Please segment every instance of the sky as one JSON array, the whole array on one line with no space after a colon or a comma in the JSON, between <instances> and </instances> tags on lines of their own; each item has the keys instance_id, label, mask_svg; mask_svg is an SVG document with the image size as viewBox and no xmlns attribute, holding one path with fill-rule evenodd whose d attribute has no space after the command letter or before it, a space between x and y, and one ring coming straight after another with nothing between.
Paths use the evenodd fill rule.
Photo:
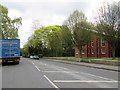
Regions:
<instances>
[{"instance_id":1,"label":"sky","mask_svg":"<svg viewBox=\"0 0 120 90\"><path fill-rule=\"evenodd\" d=\"M83 11L88 19L88 21L92 22L94 20L93 18L97 9L103 4L103 2L107 1L111 3L114 1L120 1L118 0L0 0L0 4L1 4L7 7L9 11L8 15L13 19L16 17L22 17L22 24L18 31L20 40L21 42L20 44L21 48L22 48L24 44L28 41L28 39L34 32L33 28L33 23L35 23L35 21L39 22L39 25L43 26L56 25L62 25L64 21L68 18L70 14L72 14L74 10L76 10Z\"/></svg>"}]
</instances>

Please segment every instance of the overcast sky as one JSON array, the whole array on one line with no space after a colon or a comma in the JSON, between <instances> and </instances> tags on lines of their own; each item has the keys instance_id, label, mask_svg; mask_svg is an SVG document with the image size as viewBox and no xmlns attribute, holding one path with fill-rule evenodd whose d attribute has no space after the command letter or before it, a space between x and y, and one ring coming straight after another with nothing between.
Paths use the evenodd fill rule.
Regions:
<instances>
[{"instance_id":1,"label":"overcast sky","mask_svg":"<svg viewBox=\"0 0 120 90\"><path fill-rule=\"evenodd\" d=\"M80 11L82 10L84 12L88 19L88 21L93 21L94 12L101 6L104 1L110 1L108 2L116 1L120 1L118 0L1 0L1 2L0 3L5 6L9 9L9 16L12 18L18 17L22 17L22 25L19 30L19 37L21 41L21 48L25 44L30 36L34 31L32 30L33 22L36 20L38 20L40 24L40 25L44 26L53 25L62 25L62 24L67 18L74 10L78 10Z\"/></svg>"}]
</instances>

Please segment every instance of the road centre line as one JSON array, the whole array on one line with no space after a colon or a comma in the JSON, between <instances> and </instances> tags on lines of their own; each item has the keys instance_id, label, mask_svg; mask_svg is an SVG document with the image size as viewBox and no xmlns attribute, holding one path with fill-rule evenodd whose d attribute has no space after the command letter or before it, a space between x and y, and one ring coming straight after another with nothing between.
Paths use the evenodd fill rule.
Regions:
<instances>
[{"instance_id":1,"label":"road centre line","mask_svg":"<svg viewBox=\"0 0 120 90\"><path fill-rule=\"evenodd\" d=\"M36 65L35 67L39 72L40 70Z\"/></svg>"},{"instance_id":2,"label":"road centre line","mask_svg":"<svg viewBox=\"0 0 120 90\"><path fill-rule=\"evenodd\" d=\"M92 80L88 81L82 80L53 80L53 82L58 83L116 83L120 82L120 81L98 81Z\"/></svg>"},{"instance_id":3,"label":"road centre line","mask_svg":"<svg viewBox=\"0 0 120 90\"><path fill-rule=\"evenodd\" d=\"M44 76L49 82L50 83L58 90L61 90L48 78L45 74Z\"/></svg>"}]
</instances>

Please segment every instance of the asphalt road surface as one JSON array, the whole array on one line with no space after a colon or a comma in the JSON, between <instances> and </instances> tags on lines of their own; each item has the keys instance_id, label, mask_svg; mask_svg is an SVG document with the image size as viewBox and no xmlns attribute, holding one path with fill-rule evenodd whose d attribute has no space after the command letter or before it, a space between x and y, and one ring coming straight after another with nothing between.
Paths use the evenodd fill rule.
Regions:
<instances>
[{"instance_id":1,"label":"asphalt road surface","mask_svg":"<svg viewBox=\"0 0 120 90\"><path fill-rule=\"evenodd\" d=\"M61 63L56 61L44 60L45 59L36 60L25 58L21 58L20 64L18 65L6 65L2 67L2 88L55 88L59 90L62 88L118 88L118 72L107 70L100 69L88 67L76 65L65 63Z\"/></svg>"}]
</instances>

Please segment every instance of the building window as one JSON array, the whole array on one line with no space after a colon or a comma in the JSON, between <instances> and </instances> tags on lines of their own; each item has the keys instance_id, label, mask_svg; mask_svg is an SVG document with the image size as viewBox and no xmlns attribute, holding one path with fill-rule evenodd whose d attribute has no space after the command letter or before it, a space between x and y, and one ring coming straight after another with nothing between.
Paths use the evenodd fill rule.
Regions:
<instances>
[{"instance_id":1,"label":"building window","mask_svg":"<svg viewBox=\"0 0 120 90\"><path fill-rule=\"evenodd\" d=\"M97 54L99 54L99 48L96 49Z\"/></svg>"},{"instance_id":2,"label":"building window","mask_svg":"<svg viewBox=\"0 0 120 90\"><path fill-rule=\"evenodd\" d=\"M91 41L91 47L95 46L94 45L93 41Z\"/></svg>"},{"instance_id":3,"label":"building window","mask_svg":"<svg viewBox=\"0 0 120 90\"><path fill-rule=\"evenodd\" d=\"M94 54L94 50L92 48L91 50L91 54Z\"/></svg>"},{"instance_id":4,"label":"building window","mask_svg":"<svg viewBox=\"0 0 120 90\"><path fill-rule=\"evenodd\" d=\"M98 48L99 46L99 40L97 38L96 45Z\"/></svg>"},{"instance_id":5,"label":"building window","mask_svg":"<svg viewBox=\"0 0 120 90\"><path fill-rule=\"evenodd\" d=\"M104 47L105 47L105 40L101 39L101 46Z\"/></svg>"},{"instance_id":6,"label":"building window","mask_svg":"<svg viewBox=\"0 0 120 90\"><path fill-rule=\"evenodd\" d=\"M101 54L105 54L106 52L105 48L102 48L101 50Z\"/></svg>"},{"instance_id":7,"label":"building window","mask_svg":"<svg viewBox=\"0 0 120 90\"><path fill-rule=\"evenodd\" d=\"M85 50L83 45L82 48L82 54L85 54Z\"/></svg>"},{"instance_id":8,"label":"building window","mask_svg":"<svg viewBox=\"0 0 120 90\"><path fill-rule=\"evenodd\" d=\"M85 54L85 50L83 48L82 53L83 54Z\"/></svg>"}]
</instances>

